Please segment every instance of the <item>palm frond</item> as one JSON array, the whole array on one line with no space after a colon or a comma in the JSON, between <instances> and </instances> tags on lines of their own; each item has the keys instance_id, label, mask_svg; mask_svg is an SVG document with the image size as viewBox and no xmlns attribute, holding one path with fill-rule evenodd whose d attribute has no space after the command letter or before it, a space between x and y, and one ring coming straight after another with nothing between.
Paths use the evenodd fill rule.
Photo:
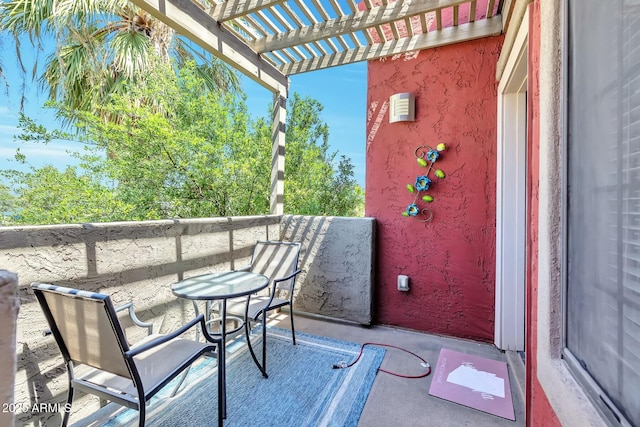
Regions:
<instances>
[{"instance_id":1,"label":"palm frond","mask_svg":"<svg viewBox=\"0 0 640 427\"><path fill-rule=\"evenodd\" d=\"M192 60L198 65L196 71L204 80L206 90L214 92L230 92L240 89L240 80L238 74L220 60L216 59L209 53L177 36L175 30L126 0L3 0L0 4L0 31L6 31L14 39L18 60L22 68L23 76L27 74L20 55L23 49L20 43L26 34L34 45L40 47L45 35L53 35L56 42L56 50L46 57L44 72L37 79L42 89L48 92L50 100L59 102L68 109L94 111L98 103L106 101L113 93L124 93L128 84L141 84L146 74L172 64L180 67ZM32 71L34 80L40 67L38 57ZM152 105L155 101L150 99L140 101ZM0 63L0 79L2 71Z\"/></svg>"},{"instance_id":2,"label":"palm frond","mask_svg":"<svg viewBox=\"0 0 640 427\"><path fill-rule=\"evenodd\" d=\"M0 18L0 29L11 33L15 39L25 33L35 36L36 40L40 38L43 30L50 30L51 27L49 18L53 15L53 1L49 0L10 0L3 3L3 12Z\"/></svg>"},{"instance_id":3,"label":"palm frond","mask_svg":"<svg viewBox=\"0 0 640 427\"><path fill-rule=\"evenodd\" d=\"M121 11L129 8L129 2L125 0L57 0L53 2L53 17L59 19L66 19L70 17L77 19L85 19L106 14L119 14Z\"/></svg>"},{"instance_id":4,"label":"palm frond","mask_svg":"<svg viewBox=\"0 0 640 427\"><path fill-rule=\"evenodd\" d=\"M177 62L180 67L190 60L195 60L198 65L198 71L205 80L210 85L207 89L213 91L228 92L235 91L240 89L240 79L238 73L222 61L199 49L194 49L192 45L180 38L176 38L176 44Z\"/></svg>"},{"instance_id":5,"label":"palm frond","mask_svg":"<svg viewBox=\"0 0 640 427\"><path fill-rule=\"evenodd\" d=\"M150 52L150 45L149 38L138 32L134 31L118 32L108 43L108 48L112 55L112 66L116 72L121 73L132 79L136 73L144 73L151 69Z\"/></svg>"}]
</instances>

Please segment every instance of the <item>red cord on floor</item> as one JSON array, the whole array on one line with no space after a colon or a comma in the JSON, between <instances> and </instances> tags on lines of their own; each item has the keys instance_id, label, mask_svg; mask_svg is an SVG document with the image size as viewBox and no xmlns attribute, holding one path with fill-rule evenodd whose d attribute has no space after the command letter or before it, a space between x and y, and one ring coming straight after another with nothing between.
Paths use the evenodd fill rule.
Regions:
<instances>
[{"instance_id":1,"label":"red cord on floor","mask_svg":"<svg viewBox=\"0 0 640 427\"><path fill-rule=\"evenodd\" d=\"M355 360L348 364L341 362L341 364L333 365L333 369L340 369L347 368L351 367L357 363L361 357L366 346L369 345L392 348L400 350L410 354L416 357L422 361L421 365L427 368L426 373L414 376L395 373L381 368L377 369L380 371L392 375L404 378L414 379L421 378L428 376L431 372L431 367L427 360L416 354L410 351L403 348L388 344L376 343L372 342L368 342L361 345L360 351L358 355Z\"/></svg>"}]
</instances>

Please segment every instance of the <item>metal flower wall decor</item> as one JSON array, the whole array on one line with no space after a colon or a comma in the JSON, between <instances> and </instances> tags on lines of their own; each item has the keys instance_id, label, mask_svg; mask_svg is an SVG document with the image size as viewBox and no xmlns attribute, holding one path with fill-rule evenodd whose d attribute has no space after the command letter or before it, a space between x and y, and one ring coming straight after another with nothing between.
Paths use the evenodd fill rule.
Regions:
<instances>
[{"instance_id":1,"label":"metal flower wall decor","mask_svg":"<svg viewBox=\"0 0 640 427\"><path fill-rule=\"evenodd\" d=\"M434 164L440 156L440 152L444 151L446 148L445 144L441 143L434 149L428 146L420 146L415 149L415 155L418 163L421 167L426 168L426 172L416 177L414 184L407 184L406 188L410 193L414 195L414 199L401 214L406 217L415 217L425 223L431 221L433 217L433 213L429 208L423 207L421 208L418 203L423 202L430 203L434 200L433 196L426 193L434 182L428 177L433 168ZM445 173L439 169L435 169L434 174L439 179L445 179Z\"/></svg>"}]
</instances>

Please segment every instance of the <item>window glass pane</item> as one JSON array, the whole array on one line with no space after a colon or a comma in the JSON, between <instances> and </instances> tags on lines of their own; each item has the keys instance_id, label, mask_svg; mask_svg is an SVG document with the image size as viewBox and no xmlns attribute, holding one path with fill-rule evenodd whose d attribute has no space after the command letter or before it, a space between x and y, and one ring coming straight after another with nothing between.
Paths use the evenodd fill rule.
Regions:
<instances>
[{"instance_id":1,"label":"window glass pane","mask_svg":"<svg viewBox=\"0 0 640 427\"><path fill-rule=\"evenodd\" d=\"M640 1L570 0L569 5L569 73L568 137L567 290L567 347L590 375L632 424L640 426L640 294Z\"/></svg>"}]
</instances>

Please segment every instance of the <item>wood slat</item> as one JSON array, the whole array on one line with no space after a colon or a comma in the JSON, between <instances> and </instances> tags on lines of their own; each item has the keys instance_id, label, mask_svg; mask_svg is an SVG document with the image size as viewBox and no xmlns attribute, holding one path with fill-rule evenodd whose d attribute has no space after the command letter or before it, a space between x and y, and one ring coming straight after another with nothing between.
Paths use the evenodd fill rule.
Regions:
<instances>
[{"instance_id":1,"label":"wood slat","mask_svg":"<svg viewBox=\"0 0 640 427\"><path fill-rule=\"evenodd\" d=\"M286 0L228 0L216 5L210 14L213 18L219 22L223 22L229 20L270 7L274 6L285 1Z\"/></svg>"},{"instance_id":2,"label":"wood slat","mask_svg":"<svg viewBox=\"0 0 640 427\"><path fill-rule=\"evenodd\" d=\"M470 9L469 22L474 22L475 20L476 10L477 4L476 6L477 1L476 0L472 0L470 5Z\"/></svg>"},{"instance_id":3,"label":"wood slat","mask_svg":"<svg viewBox=\"0 0 640 427\"><path fill-rule=\"evenodd\" d=\"M342 10L340 6L337 2L336 0L329 0L330 3L333 9L336 13L338 17L345 16L345 14Z\"/></svg>"},{"instance_id":4,"label":"wood slat","mask_svg":"<svg viewBox=\"0 0 640 427\"><path fill-rule=\"evenodd\" d=\"M364 30L366 31L361 31L361 32L364 36L367 41L367 44L373 44L374 42L370 34L370 30Z\"/></svg>"},{"instance_id":5,"label":"wood slat","mask_svg":"<svg viewBox=\"0 0 640 427\"><path fill-rule=\"evenodd\" d=\"M311 51L306 54L302 51L303 47L301 46L296 46L291 48L301 59L308 59L317 56Z\"/></svg>"},{"instance_id":6,"label":"wood slat","mask_svg":"<svg viewBox=\"0 0 640 427\"><path fill-rule=\"evenodd\" d=\"M289 48L285 49L282 49L278 51L280 54L286 58L286 63L297 63L298 61L288 50Z\"/></svg>"},{"instance_id":7,"label":"wood slat","mask_svg":"<svg viewBox=\"0 0 640 427\"><path fill-rule=\"evenodd\" d=\"M338 41L343 50L347 50L350 49L348 45L345 41L342 35L334 38Z\"/></svg>"},{"instance_id":8,"label":"wood slat","mask_svg":"<svg viewBox=\"0 0 640 427\"><path fill-rule=\"evenodd\" d=\"M354 45L354 46L358 47L362 46L362 44L359 39L355 34L356 33L349 33L347 36L349 37Z\"/></svg>"},{"instance_id":9,"label":"wood slat","mask_svg":"<svg viewBox=\"0 0 640 427\"><path fill-rule=\"evenodd\" d=\"M410 18L405 18L404 21L408 37L412 37L414 35L413 26Z\"/></svg>"},{"instance_id":10,"label":"wood slat","mask_svg":"<svg viewBox=\"0 0 640 427\"><path fill-rule=\"evenodd\" d=\"M316 9L320 14L321 18L325 21L331 20L330 19L330 17L324 8L318 0L311 0L311 1Z\"/></svg>"},{"instance_id":11,"label":"wood slat","mask_svg":"<svg viewBox=\"0 0 640 427\"><path fill-rule=\"evenodd\" d=\"M269 11L274 18L282 27L286 28L287 31L292 31L296 29L290 22L291 21L287 19L275 8L270 8Z\"/></svg>"},{"instance_id":12,"label":"wood slat","mask_svg":"<svg viewBox=\"0 0 640 427\"><path fill-rule=\"evenodd\" d=\"M359 9L356 3L355 4L355 0L346 0L347 2L347 6L348 6L351 13L354 13L359 10Z\"/></svg>"},{"instance_id":13,"label":"wood slat","mask_svg":"<svg viewBox=\"0 0 640 427\"><path fill-rule=\"evenodd\" d=\"M281 55L277 52L269 52L269 54L273 56L276 60L280 62L280 64L288 64L288 61Z\"/></svg>"},{"instance_id":14,"label":"wood slat","mask_svg":"<svg viewBox=\"0 0 640 427\"><path fill-rule=\"evenodd\" d=\"M293 1L303 13L307 19L307 20L313 24L317 24L319 22L315 17L306 4L307 3L302 3L298 0Z\"/></svg>"},{"instance_id":15,"label":"wood slat","mask_svg":"<svg viewBox=\"0 0 640 427\"><path fill-rule=\"evenodd\" d=\"M433 11L445 7L458 5L469 0L407 0L390 3L386 6L375 7L370 10L361 11L335 19L331 19L285 34L275 34L250 45L256 52L261 52L280 49L290 46L309 42L360 30L365 30L374 27L380 32L383 24L389 24L398 20L398 17L410 17ZM313 0L314 4L318 0Z\"/></svg>"},{"instance_id":16,"label":"wood slat","mask_svg":"<svg viewBox=\"0 0 640 427\"><path fill-rule=\"evenodd\" d=\"M341 49L337 46L332 38L327 38L322 40L329 45L329 46L333 51L334 52L339 52L343 49Z\"/></svg>"},{"instance_id":17,"label":"wood slat","mask_svg":"<svg viewBox=\"0 0 640 427\"><path fill-rule=\"evenodd\" d=\"M251 26L253 28L263 37L267 37L268 33L264 31L263 26L259 23L253 18L249 15L245 15L242 19L246 20Z\"/></svg>"},{"instance_id":18,"label":"wood slat","mask_svg":"<svg viewBox=\"0 0 640 427\"><path fill-rule=\"evenodd\" d=\"M495 0L489 0L487 7L487 14L486 12L487 19L492 18L493 16L493 12L495 4Z\"/></svg>"},{"instance_id":19,"label":"wood slat","mask_svg":"<svg viewBox=\"0 0 640 427\"><path fill-rule=\"evenodd\" d=\"M253 39L264 37L267 35L259 28L256 28L245 18L237 19L232 21L243 29Z\"/></svg>"},{"instance_id":20,"label":"wood slat","mask_svg":"<svg viewBox=\"0 0 640 427\"><path fill-rule=\"evenodd\" d=\"M391 30L393 39L395 40L399 40L400 38L399 32L397 27L397 23L395 22L393 22L389 24L389 26Z\"/></svg>"},{"instance_id":21,"label":"wood slat","mask_svg":"<svg viewBox=\"0 0 640 427\"><path fill-rule=\"evenodd\" d=\"M293 9L291 7L288 3L283 3L282 6L284 12L287 16L290 19L300 28L304 27L306 25Z\"/></svg>"},{"instance_id":22,"label":"wood slat","mask_svg":"<svg viewBox=\"0 0 640 427\"><path fill-rule=\"evenodd\" d=\"M240 20L234 20L232 21L228 21L223 25L227 30L232 32L234 35L240 39L245 40L251 41L256 39L257 37L253 32L250 27L249 27Z\"/></svg>"},{"instance_id":23,"label":"wood slat","mask_svg":"<svg viewBox=\"0 0 640 427\"><path fill-rule=\"evenodd\" d=\"M272 33L277 34L279 34L281 31L271 20L262 10L256 12L256 14L260 19Z\"/></svg>"},{"instance_id":24,"label":"wood slat","mask_svg":"<svg viewBox=\"0 0 640 427\"><path fill-rule=\"evenodd\" d=\"M457 27L449 27L437 32L431 32L395 41L390 41L360 48L352 49L327 56L289 64L280 67L281 72L286 75L302 73L361 61L365 61L414 51L438 47L470 40L498 35L502 30L501 16L497 15L492 18L471 23L462 24Z\"/></svg>"},{"instance_id":25,"label":"wood slat","mask_svg":"<svg viewBox=\"0 0 640 427\"><path fill-rule=\"evenodd\" d=\"M426 34L428 32L427 13L424 13L420 15L420 21L422 32Z\"/></svg>"},{"instance_id":26,"label":"wood slat","mask_svg":"<svg viewBox=\"0 0 640 427\"><path fill-rule=\"evenodd\" d=\"M318 57L326 54L321 51L322 50L318 50L316 46L311 44L306 44L304 45L300 45L300 47L305 49L309 53L309 57Z\"/></svg>"},{"instance_id":27,"label":"wood slat","mask_svg":"<svg viewBox=\"0 0 640 427\"><path fill-rule=\"evenodd\" d=\"M278 67L285 63L277 62L268 54L262 56L268 63L277 68Z\"/></svg>"},{"instance_id":28,"label":"wood slat","mask_svg":"<svg viewBox=\"0 0 640 427\"><path fill-rule=\"evenodd\" d=\"M325 47L320 44L320 43L316 41L312 43L312 45L325 55L332 53L334 52L328 52L325 48Z\"/></svg>"}]
</instances>

